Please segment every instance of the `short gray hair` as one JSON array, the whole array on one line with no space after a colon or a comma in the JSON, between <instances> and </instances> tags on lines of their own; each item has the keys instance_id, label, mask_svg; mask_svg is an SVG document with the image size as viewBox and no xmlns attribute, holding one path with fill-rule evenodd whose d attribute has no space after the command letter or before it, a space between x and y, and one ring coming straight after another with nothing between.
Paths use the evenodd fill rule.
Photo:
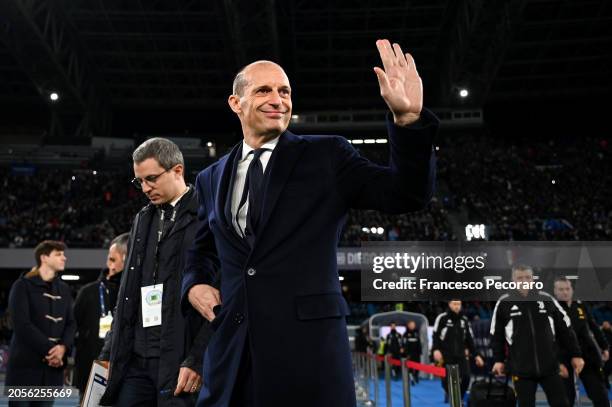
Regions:
<instances>
[{"instance_id":1,"label":"short gray hair","mask_svg":"<svg viewBox=\"0 0 612 407\"><path fill-rule=\"evenodd\" d=\"M512 274L514 277L515 272L520 271L524 271L529 272L533 275L534 272L532 267L528 265L524 264L517 264L512 266Z\"/></svg>"},{"instance_id":2,"label":"short gray hair","mask_svg":"<svg viewBox=\"0 0 612 407\"><path fill-rule=\"evenodd\" d=\"M121 253L125 254L127 253L128 247L129 233L126 232L119 235L114 238L110 243L109 248L113 246L115 244L117 248Z\"/></svg>"},{"instance_id":3,"label":"short gray hair","mask_svg":"<svg viewBox=\"0 0 612 407\"><path fill-rule=\"evenodd\" d=\"M246 70L252 66L262 64L269 64L277 66L282 69L280 65L272 61L266 60L258 60L247 65L241 68L237 74L235 75L232 87L232 94L234 95L243 96L245 88L249 85L249 83L246 77Z\"/></svg>"},{"instance_id":4,"label":"short gray hair","mask_svg":"<svg viewBox=\"0 0 612 407\"><path fill-rule=\"evenodd\" d=\"M156 137L147 140L137 147L132 156L134 163L138 164L150 158L155 158L163 168L167 170L178 164L184 165L184 161L182 153L177 145L170 140L164 138Z\"/></svg>"},{"instance_id":5,"label":"short gray hair","mask_svg":"<svg viewBox=\"0 0 612 407\"><path fill-rule=\"evenodd\" d=\"M232 89L232 94L239 96L243 96L245 88L248 86L248 82L245 73L246 66L237 73L234 79Z\"/></svg>"}]
</instances>

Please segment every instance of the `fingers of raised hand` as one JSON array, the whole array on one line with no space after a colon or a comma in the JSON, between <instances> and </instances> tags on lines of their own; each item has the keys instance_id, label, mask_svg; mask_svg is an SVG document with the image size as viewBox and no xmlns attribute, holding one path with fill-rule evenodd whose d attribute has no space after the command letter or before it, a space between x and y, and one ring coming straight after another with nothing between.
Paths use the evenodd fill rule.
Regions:
<instances>
[{"instance_id":1,"label":"fingers of raised hand","mask_svg":"<svg viewBox=\"0 0 612 407\"><path fill-rule=\"evenodd\" d=\"M385 71L387 72L391 69L397 64L394 52L389 41L385 39L386 40L378 40L376 43L383 65Z\"/></svg>"},{"instance_id":2,"label":"fingers of raised hand","mask_svg":"<svg viewBox=\"0 0 612 407\"><path fill-rule=\"evenodd\" d=\"M393 49L395 53L394 56L395 56L396 64L401 67L407 67L408 65L406 59L402 50L399 44L395 43L393 45Z\"/></svg>"}]
</instances>

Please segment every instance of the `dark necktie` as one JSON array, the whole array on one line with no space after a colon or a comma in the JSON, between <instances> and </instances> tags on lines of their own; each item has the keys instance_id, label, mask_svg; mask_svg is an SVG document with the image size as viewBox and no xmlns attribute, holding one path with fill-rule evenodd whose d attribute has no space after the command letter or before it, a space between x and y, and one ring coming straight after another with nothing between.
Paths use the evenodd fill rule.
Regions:
<instances>
[{"instance_id":1,"label":"dark necktie","mask_svg":"<svg viewBox=\"0 0 612 407\"><path fill-rule=\"evenodd\" d=\"M238 216L248 197L249 204L246 219L246 229L243 234L250 242L256 233L262 206L262 185L264 176L263 167L261 163L260 158L264 151L270 151L265 148L260 148L255 150L250 151L249 154L253 154L253 158L250 163L247 172L243 191L236 216L236 222L238 225Z\"/></svg>"}]
</instances>

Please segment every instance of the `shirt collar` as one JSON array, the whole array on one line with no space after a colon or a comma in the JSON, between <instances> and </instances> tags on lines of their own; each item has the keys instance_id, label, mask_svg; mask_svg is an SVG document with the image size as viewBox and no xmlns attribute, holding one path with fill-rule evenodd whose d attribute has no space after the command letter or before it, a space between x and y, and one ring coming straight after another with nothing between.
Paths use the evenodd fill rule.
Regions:
<instances>
[{"instance_id":1,"label":"shirt collar","mask_svg":"<svg viewBox=\"0 0 612 407\"><path fill-rule=\"evenodd\" d=\"M267 142L261 146L261 148L265 148L271 151L273 151L276 146L278 143L280 136L280 135L275 138ZM241 161L245 159L249 153L251 151L255 149L251 147L243 140L242 149L242 156Z\"/></svg>"},{"instance_id":2,"label":"shirt collar","mask_svg":"<svg viewBox=\"0 0 612 407\"><path fill-rule=\"evenodd\" d=\"M175 207L176 205L183 196L190 190L190 186L188 185L186 189L183 193L170 203L171 206Z\"/></svg>"}]
</instances>

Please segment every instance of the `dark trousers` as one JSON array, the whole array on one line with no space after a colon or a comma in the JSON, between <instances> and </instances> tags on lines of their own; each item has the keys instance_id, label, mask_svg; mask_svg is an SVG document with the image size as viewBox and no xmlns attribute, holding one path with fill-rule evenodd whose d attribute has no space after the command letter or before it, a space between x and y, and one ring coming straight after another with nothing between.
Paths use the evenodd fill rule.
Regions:
<instances>
[{"instance_id":1,"label":"dark trousers","mask_svg":"<svg viewBox=\"0 0 612 407\"><path fill-rule=\"evenodd\" d=\"M242 353L240 365L236 379L235 385L233 390L229 407L250 407L254 405L252 372L250 347L247 339L244 349Z\"/></svg>"},{"instance_id":2,"label":"dark trousers","mask_svg":"<svg viewBox=\"0 0 612 407\"><path fill-rule=\"evenodd\" d=\"M588 397L592 402L594 407L609 407L608 392L605 385L602 369L586 363L584 368L581 372L579 376L585 388ZM573 406L576 398L574 375L573 367L568 367L569 376L567 379L563 379L566 389L570 405Z\"/></svg>"},{"instance_id":3,"label":"dark trousers","mask_svg":"<svg viewBox=\"0 0 612 407\"><path fill-rule=\"evenodd\" d=\"M603 370L604 374L604 377L606 388L610 389L609 378L609 377L612 373L612 360L609 360L605 362Z\"/></svg>"},{"instance_id":4,"label":"dark trousers","mask_svg":"<svg viewBox=\"0 0 612 407\"><path fill-rule=\"evenodd\" d=\"M417 383L419 382L419 370L415 369L409 369L410 374L413 380ZM414 362L420 363L420 354L410 354L412 355L407 355L407 359Z\"/></svg>"},{"instance_id":5,"label":"dark trousers","mask_svg":"<svg viewBox=\"0 0 612 407\"><path fill-rule=\"evenodd\" d=\"M513 376L513 381L519 407L535 407L536 400L535 397L538 384L540 384L546 395L548 403L550 407L570 407L566 392L561 390L563 387L563 382L561 378L557 373L549 376L540 378L526 378Z\"/></svg>"},{"instance_id":6,"label":"dark trousers","mask_svg":"<svg viewBox=\"0 0 612 407\"><path fill-rule=\"evenodd\" d=\"M158 376L159 358L142 358L134 356L128 365L115 407L157 406L157 397L159 392L157 380Z\"/></svg>"},{"instance_id":7,"label":"dark trousers","mask_svg":"<svg viewBox=\"0 0 612 407\"><path fill-rule=\"evenodd\" d=\"M446 366L451 365L458 365L459 369L460 376L460 380L461 398L463 399L469 387L470 381L470 371L468 361L467 359L461 359L457 360L444 361ZM448 368L447 370L447 374L442 380L442 386L444 390L446 395L448 395Z\"/></svg>"},{"instance_id":8,"label":"dark trousers","mask_svg":"<svg viewBox=\"0 0 612 407\"><path fill-rule=\"evenodd\" d=\"M391 367L392 372L395 378L400 378L402 373L401 372L401 366L399 366L392 364ZM398 351L394 353L390 353L388 354L391 358L399 360L401 360L401 355Z\"/></svg>"}]
</instances>

